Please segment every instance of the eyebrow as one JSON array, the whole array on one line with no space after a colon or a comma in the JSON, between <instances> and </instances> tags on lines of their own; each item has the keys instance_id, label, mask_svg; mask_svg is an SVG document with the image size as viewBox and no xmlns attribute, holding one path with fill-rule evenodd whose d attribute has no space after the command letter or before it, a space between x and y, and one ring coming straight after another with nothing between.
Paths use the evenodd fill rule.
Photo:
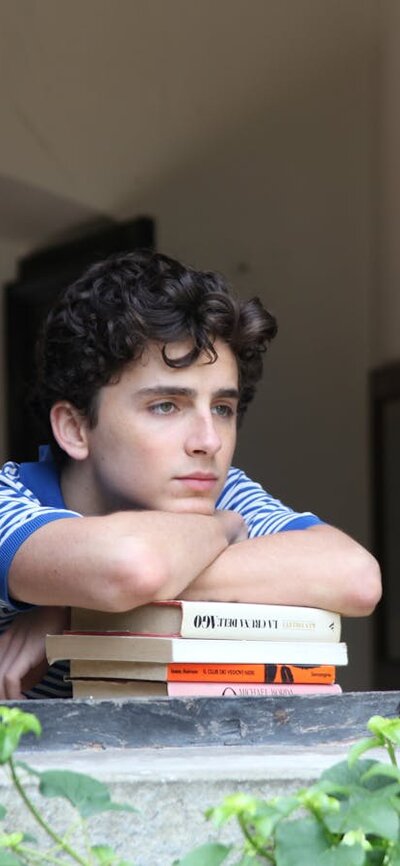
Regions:
<instances>
[{"instance_id":1,"label":"eyebrow","mask_svg":"<svg viewBox=\"0 0 400 866\"><path fill-rule=\"evenodd\" d=\"M160 396L181 396L194 398L197 393L195 389L160 384L161 385L139 389L137 396L153 397ZM222 398L239 399L239 391L235 388L219 388L211 395L215 398Z\"/></svg>"}]
</instances>

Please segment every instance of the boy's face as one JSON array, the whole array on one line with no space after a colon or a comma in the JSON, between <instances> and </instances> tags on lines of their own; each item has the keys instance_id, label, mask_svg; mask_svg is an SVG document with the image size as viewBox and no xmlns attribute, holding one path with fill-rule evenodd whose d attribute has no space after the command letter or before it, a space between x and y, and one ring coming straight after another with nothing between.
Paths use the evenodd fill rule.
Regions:
<instances>
[{"instance_id":1,"label":"boy's face","mask_svg":"<svg viewBox=\"0 0 400 866\"><path fill-rule=\"evenodd\" d=\"M211 365L203 354L192 366L179 369L164 364L159 344L150 344L142 358L126 367L117 383L105 386L99 393L98 420L94 428L86 428L88 455L80 466L89 492L90 512L94 514L130 508L211 514L217 498L223 487L236 442L236 414L238 399L238 370L235 358L227 344L217 339L215 347L219 358ZM180 357L190 349L190 343L171 343L165 348L169 358Z\"/></svg>"}]
</instances>

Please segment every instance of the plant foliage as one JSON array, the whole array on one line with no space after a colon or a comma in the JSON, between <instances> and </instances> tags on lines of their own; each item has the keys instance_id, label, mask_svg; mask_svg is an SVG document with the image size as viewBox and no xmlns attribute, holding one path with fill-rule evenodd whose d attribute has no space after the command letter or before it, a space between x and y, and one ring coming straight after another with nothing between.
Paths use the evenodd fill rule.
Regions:
<instances>
[{"instance_id":1,"label":"plant foliage","mask_svg":"<svg viewBox=\"0 0 400 866\"><path fill-rule=\"evenodd\" d=\"M232 820L238 822L243 841L239 847L211 843L193 850L187 856L176 862L173 866L218 866L228 859L230 866L255 866L260 863L275 866L400 866L400 771L397 765L395 750L400 744L400 720L374 716L369 720L368 727L372 735L353 746L346 761L340 762L324 772L316 783L291 795L264 800L240 793L225 798L221 805L207 811L206 816L218 828ZM391 763L360 758L367 750L383 747Z\"/></svg>"},{"instance_id":2,"label":"plant foliage","mask_svg":"<svg viewBox=\"0 0 400 866\"><path fill-rule=\"evenodd\" d=\"M396 758L396 747L400 745L400 720L375 716L367 723L371 736L354 745L347 760L333 766L322 774L316 783L289 796L262 799L239 793L226 797L220 805L209 810L206 815L218 829L234 819L240 828L242 841L239 845L212 842L201 845L173 864L173 866L220 866L229 859L230 866L256 866L261 863L276 866L400 866L400 772ZM44 848L21 828L0 832L0 866L29 866L78 863L82 866L135 866L129 861L121 860L109 844L91 844L88 822L92 815L112 811L135 811L130 805L113 802L106 785L89 776L67 770L38 771L13 758L22 735L42 733L40 723L35 715L15 708L0 707L0 763L8 773L26 808L48 837L49 845ZM73 836L75 840L77 825L81 831L79 848L73 847L71 825L61 834L56 831L28 793L26 779L36 779L38 793L43 798L62 797L74 808ZM369 749L384 748L386 761L361 758ZM0 805L0 821L6 820L6 809Z\"/></svg>"},{"instance_id":3,"label":"plant foliage","mask_svg":"<svg viewBox=\"0 0 400 866\"><path fill-rule=\"evenodd\" d=\"M135 811L130 805L113 802L106 785L87 775L66 770L54 770L39 772L23 762L15 761L13 755L22 735L29 733L41 734L41 724L34 714L24 712L16 708L0 707L0 762L10 774L12 782L22 799L27 810L46 834L49 840L49 847L38 846L35 838L22 831L0 832L0 866L36 866L40 864L68 864L77 863L81 866L135 866L130 862L120 859L109 845L92 845L89 840L88 818L95 814L112 811ZM44 798L62 797L76 810L76 819L73 823L74 839L78 825L81 844L78 851L70 842L71 824L61 836L50 824L43 813L39 810L29 795L24 780L28 775L36 779L40 795ZM0 805L0 819L6 818L6 809Z\"/></svg>"}]
</instances>

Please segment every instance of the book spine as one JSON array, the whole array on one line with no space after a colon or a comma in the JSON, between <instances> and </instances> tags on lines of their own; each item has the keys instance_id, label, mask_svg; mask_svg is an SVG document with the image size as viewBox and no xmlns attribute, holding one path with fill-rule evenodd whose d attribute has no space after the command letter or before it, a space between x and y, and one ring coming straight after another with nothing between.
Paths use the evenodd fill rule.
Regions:
<instances>
[{"instance_id":1,"label":"book spine","mask_svg":"<svg viewBox=\"0 0 400 866\"><path fill-rule=\"evenodd\" d=\"M262 664L248 665L220 665L216 664L200 665L191 664L179 665L171 663L167 665L167 682L203 682L216 683L220 682L251 683L272 683L289 685L296 684L330 685L335 683L336 673L335 667L330 665L302 666L290 665L266 665Z\"/></svg>"},{"instance_id":2,"label":"book spine","mask_svg":"<svg viewBox=\"0 0 400 866\"><path fill-rule=\"evenodd\" d=\"M48 661L52 663L60 659L78 659L112 661L138 661L179 664L184 665L190 662L202 666L215 664L229 666L239 665L244 666L255 664L314 665L347 665L347 644L341 643L306 641L272 641L198 640L172 639L163 637L157 638L146 636L80 634L65 632L59 635L46 635L46 650Z\"/></svg>"},{"instance_id":3,"label":"book spine","mask_svg":"<svg viewBox=\"0 0 400 866\"><path fill-rule=\"evenodd\" d=\"M235 603L189 602L182 601L182 620L180 634L183 638L196 639L200 638L241 640L310 641L336 642L340 641L341 619L339 614L321 609L273 605L256 605Z\"/></svg>"},{"instance_id":4,"label":"book spine","mask_svg":"<svg viewBox=\"0 0 400 866\"><path fill-rule=\"evenodd\" d=\"M208 683L168 682L168 696L173 697L195 696L200 697L257 697L270 696L279 697L306 695L330 695L339 694L343 691L338 684L330 685L312 685L254 684L222 682L218 683Z\"/></svg>"}]
</instances>

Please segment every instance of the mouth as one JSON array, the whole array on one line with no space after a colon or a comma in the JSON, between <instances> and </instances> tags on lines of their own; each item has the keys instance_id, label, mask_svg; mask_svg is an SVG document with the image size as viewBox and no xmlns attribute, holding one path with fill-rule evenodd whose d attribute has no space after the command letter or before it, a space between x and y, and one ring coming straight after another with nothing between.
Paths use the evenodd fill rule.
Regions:
<instances>
[{"instance_id":1,"label":"mouth","mask_svg":"<svg viewBox=\"0 0 400 866\"><path fill-rule=\"evenodd\" d=\"M206 492L212 490L215 486L218 480L217 476L211 473L205 473L199 472L184 476L180 476L175 479L176 480L185 487L193 491L202 492Z\"/></svg>"}]
</instances>

